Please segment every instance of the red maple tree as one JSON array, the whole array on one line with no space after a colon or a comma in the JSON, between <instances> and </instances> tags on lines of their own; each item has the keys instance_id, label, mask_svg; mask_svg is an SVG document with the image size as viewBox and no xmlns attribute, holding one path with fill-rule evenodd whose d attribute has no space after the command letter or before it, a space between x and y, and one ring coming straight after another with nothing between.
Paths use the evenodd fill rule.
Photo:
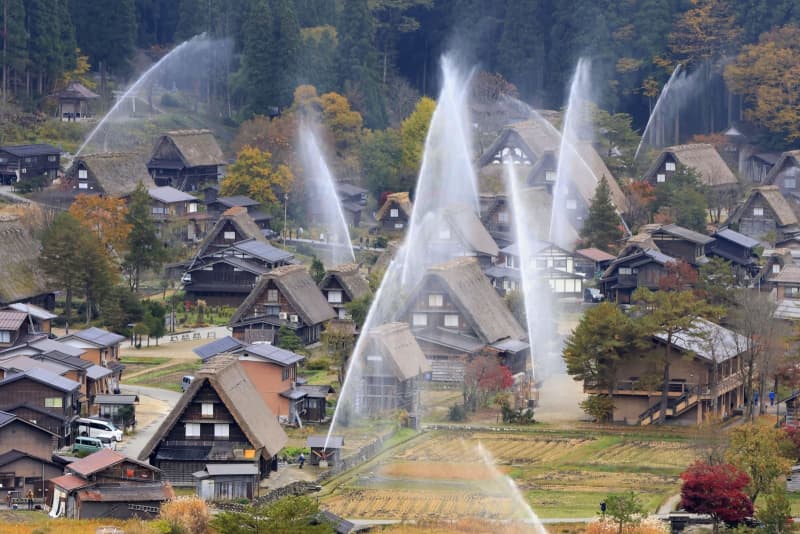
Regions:
<instances>
[{"instance_id":1,"label":"red maple tree","mask_svg":"<svg viewBox=\"0 0 800 534\"><path fill-rule=\"evenodd\" d=\"M465 368L464 381L464 407L474 411L481 402L491 394L510 388L514 382L513 376L508 368L500 363L495 355L488 353L482 353L468 362Z\"/></svg>"},{"instance_id":2,"label":"red maple tree","mask_svg":"<svg viewBox=\"0 0 800 534\"><path fill-rule=\"evenodd\" d=\"M719 522L737 523L753 515L753 505L744 489L750 483L750 477L744 472L730 464L711 465L698 461L691 465L680 476L683 481L681 492L681 507L691 513L709 514L714 522L714 533L719 532Z\"/></svg>"}]
</instances>

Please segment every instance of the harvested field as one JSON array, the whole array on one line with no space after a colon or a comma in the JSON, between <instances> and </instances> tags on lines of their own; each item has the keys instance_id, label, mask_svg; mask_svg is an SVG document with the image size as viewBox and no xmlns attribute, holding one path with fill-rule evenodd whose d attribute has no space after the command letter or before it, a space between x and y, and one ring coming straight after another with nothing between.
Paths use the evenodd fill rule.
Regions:
<instances>
[{"instance_id":1,"label":"harvested field","mask_svg":"<svg viewBox=\"0 0 800 534\"><path fill-rule=\"evenodd\" d=\"M377 472L379 476L388 477L416 479L439 480L475 481L490 480L497 478L494 472L486 466L478 463L444 463L422 462L399 462L381 466Z\"/></svg>"}]
</instances>

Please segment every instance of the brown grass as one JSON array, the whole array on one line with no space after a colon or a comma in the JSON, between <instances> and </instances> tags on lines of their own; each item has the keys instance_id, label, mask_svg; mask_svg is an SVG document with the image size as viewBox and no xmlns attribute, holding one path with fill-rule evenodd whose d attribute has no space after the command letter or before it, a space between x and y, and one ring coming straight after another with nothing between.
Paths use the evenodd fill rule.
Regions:
<instances>
[{"instance_id":1,"label":"brown grass","mask_svg":"<svg viewBox=\"0 0 800 534\"><path fill-rule=\"evenodd\" d=\"M201 498L191 497L179 497L161 506L160 520L167 522L167 524L177 526L184 532L189 532L193 534L205 534L209 531L211 518L207 503Z\"/></svg>"},{"instance_id":2,"label":"brown grass","mask_svg":"<svg viewBox=\"0 0 800 534\"><path fill-rule=\"evenodd\" d=\"M14 512L2 511L0 515L0 534L79 534L94 533L97 528L104 526L116 526L131 534L157 534L148 522L137 520L96 519L88 520L51 519L43 513Z\"/></svg>"},{"instance_id":3,"label":"brown grass","mask_svg":"<svg viewBox=\"0 0 800 534\"><path fill-rule=\"evenodd\" d=\"M492 480L498 477L487 466L474 463L438 463L418 461L412 463L406 462L389 464L379 467L378 474L383 476L416 479L439 480L469 480L473 481Z\"/></svg>"}]
</instances>

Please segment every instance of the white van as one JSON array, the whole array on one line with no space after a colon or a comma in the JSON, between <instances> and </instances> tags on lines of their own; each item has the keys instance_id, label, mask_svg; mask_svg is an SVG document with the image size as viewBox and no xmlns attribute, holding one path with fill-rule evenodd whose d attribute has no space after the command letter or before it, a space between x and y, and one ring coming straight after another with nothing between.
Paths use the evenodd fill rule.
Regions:
<instances>
[{"instance_id":1,"label":"white van","mask_svg":"<svg viewBox=\"0 0 800 534\"><path fill-rule=\"evenodd\" d=\"M182 377L181 384L181 388L184 393L190 386L194 379L194 376L188 375L186 375Z\"/></svg>"},{"instance_id":2,"label":"white van","mask_svg":"<svg viewBox=\"0 0 800 534\"><path fill-rule=\"evenodd\" d=\"M98 419L80 418L78 421L78 434L81 436L98 437L96 438L107 437L118 441L122 441L123 434L122 430L116 428L112 422Z\"/></svg>"}]
</instances>

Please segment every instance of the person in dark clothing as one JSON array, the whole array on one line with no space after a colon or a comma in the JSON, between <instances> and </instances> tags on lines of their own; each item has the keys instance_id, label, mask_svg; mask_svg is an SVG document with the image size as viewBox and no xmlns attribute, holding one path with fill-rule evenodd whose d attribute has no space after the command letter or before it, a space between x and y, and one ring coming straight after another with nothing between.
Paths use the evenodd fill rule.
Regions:
<instances>
[{"instance_id":1,"label":"person in dark clothing","mask_svg":"<svg viewBox=\"0 0 800 534\"><path fill-rule=\"evenodd\" d=\"M302 469L305 462L305 457L303 453L301 452L298 458L299 468Z\"/></svg>"}]
</instances>

